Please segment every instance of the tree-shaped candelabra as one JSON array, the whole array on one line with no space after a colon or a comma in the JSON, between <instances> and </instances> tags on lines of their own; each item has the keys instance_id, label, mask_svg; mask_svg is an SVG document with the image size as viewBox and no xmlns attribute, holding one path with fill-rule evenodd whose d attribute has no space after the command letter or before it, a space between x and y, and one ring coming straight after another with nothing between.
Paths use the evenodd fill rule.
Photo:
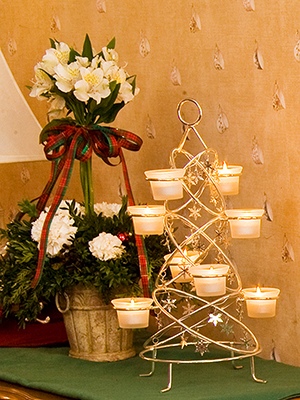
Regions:
<instances>
[{"instance_id":1,"label":"tree-shaped candelabra","mask_svg":"<svg viewBox=\"0 0 300 400\"><path fill-rule=\"evenodd\" d=\"M205 363L231 361L235 369L241 367L234 362L244 358L250 358L251 373L255 382L266 382L255 377L254 356L261 352L258 341L252 332L242 321L243 303L246 298L249 316L260 317L274 316L278 289L262 288L259 292L252 289L242 290L241 280L236 267L229 257L229 227L232 237L259 237L263 210L227 210L224 196L238 193L239 176L242 170L239 166L220 166L217 152L206 145L196 128L202 117L202 109L195 100L187 99L178 104L178 117L185 127L182 139L178 147L172 151L170 158L171 169L147 171L146 176L151 183L152 193L155 200L164 200L164 206L147 206L146 212L142 205L133 207L130 211L133 216L136 233L141 234L161 233L163 228L174 251L166 256L166 260L160 271L153 294L154 310L159 330L147 340L140 354L141 358L152 362L151 372L143 376L153 375L156 361L169 364L169 384L163 391L169 390L172 385L172 364ZM183 119L182 108L185 103L191 103L196 106L199 114L195 122L189 123ZM203 149L195 156L185 149L186 142L190 134L196 135Z\"/></svg>"},{"instance_id":2,"label":"tree-shaped candelabra","mask_svg":"<svg viewBox=\"0 0 300 400\"><path fill-rule=\"evenodd\" d=\"M136 206L129 206L127 211L132 215L135 233L139 235L161 234L165 232L170 245L174 250L165 257L165 262L160 271L152 294L153 298L119 299L111 300L117 310L120 328L142 328L148 326L149 312L152 301L159 330L147 340L140 354L141 358L152 362L151 372L141 376L149 376L153 374L157 362L169 364L169 384L162 392L170 390L172 383L172 364L201 364L225 361L232 361L234 368L241 368L235 361L245 358L250 358L251 373L255 382L267 382L256 377L255 372L254 356L260 353L261 349L256 338L249 328L242 322L243 302L246 301L248 317L264 318L274 316L279 289L262 287L243 289L237 269L230 259L229 246L229 227L232 238L256 238L260 236L260 227L264 209L226 209L224 196L239 194L239 177L243 167L234 165L220 165L217 152L206 145L196 128L202 117L201 107L195 100L187 99L178 104L178 117L185 127L183 136L178 147L172 151L170 158L171 169L145 171L146 177L150 182L154 200L164 200L164 205ZM191 103L197 108L198 114L196 120L190 123L183 119L182 108L185 103ZM202 151L195 155L186 150L186 142L190 134L194 134L202 146Z\"/></svg>"}]
</instances>

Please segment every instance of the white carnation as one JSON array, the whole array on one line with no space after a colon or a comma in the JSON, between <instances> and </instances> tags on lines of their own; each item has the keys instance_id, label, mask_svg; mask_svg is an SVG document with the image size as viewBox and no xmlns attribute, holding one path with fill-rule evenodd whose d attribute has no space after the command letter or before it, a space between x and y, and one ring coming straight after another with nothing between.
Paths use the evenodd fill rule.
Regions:
<instances>
[{"instance_id":1,"label":"white carnation","mask_svg":"<svg viewBox=\"0 0 300 400\"><path fill-rule=\"evenodd\" d=\"M117 258L121 256L124 250L124 245L123 247L122 242L118 237L106 232L102 232L96 237L91 241L89 243L89 249L93 256L103 261L107 261L108 260Z\"/></svg>"},{"instance_id":2,"label":"white carnation","mask_svg":"<svg viewBox=\"0 0 300 400\"><path fill-rule=\"evenodd\" d=\"M101 212L104 217L113 217L114 215L118 215L119 212L122 206L121 204L113 203L101 202L103 203L98 203L94 205L94 210L97 215L99 215Z\"/></svg>"},{"instance_id":3,"label":"white carnation","mask_svg":"<svg viewBox=\"0 0 300 400\"><path fill-rule=\"evenodd\" d=\"M75 235L77 231L77 227L73 226L74 221L69 215L68 210L63 210L60 208L66 206L65 202L62 202L61 206L56 213L52 221L50 228L48 239L47 248L46 252L51 256L56 255L62 248L64 244L68 245L71 244L71 238ZM40 248L41 233L49 208L42 212L37 220L32 223L31 235L32 239L38 242L38 248Z\"/></svg>"}]
</instances>

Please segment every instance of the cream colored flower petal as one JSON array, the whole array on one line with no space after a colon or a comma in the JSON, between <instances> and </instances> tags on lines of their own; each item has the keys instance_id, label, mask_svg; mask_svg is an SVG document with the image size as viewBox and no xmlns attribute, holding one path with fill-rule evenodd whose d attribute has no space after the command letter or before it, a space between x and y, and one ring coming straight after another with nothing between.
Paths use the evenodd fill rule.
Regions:
<instances>
[{"instance_id":1,"label":"cream colored flower petal","mask_svg":"<svg viewBox=\"0 0 300 400\"><path fill-rule=\"evenodd\" d=\"M90 88L90 86L86 81L82 80L76 82L75 86L74 95L79 101L84 101L82 102L88 101L89 97L88 92Z\"/></svg>"}]
</instances>

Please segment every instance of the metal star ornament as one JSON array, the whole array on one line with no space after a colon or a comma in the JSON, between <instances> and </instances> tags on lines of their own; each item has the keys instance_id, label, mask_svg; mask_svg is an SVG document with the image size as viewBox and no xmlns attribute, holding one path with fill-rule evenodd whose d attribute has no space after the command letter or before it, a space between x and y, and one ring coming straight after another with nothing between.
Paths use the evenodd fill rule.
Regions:
<instances>
[{"instance_id":1,"label":"metal star ornament","mask_svg":"<svg viewBox=\"0 0 300 400\"><path fill-rule=\"evenodd\" d=\"M209 347L209 343L202 340L198 340L195 345L195 352L199 352L202 357L204 354L204 353L209 352L208 345Z\"/></svg>"},{"instance_id":2,"label":"metal star ornament","mask_svg":"<svg viewBox=\"0 0 300 400\"><path fill-rule=\"evenodd\" d=\"M211 323L216 327L219 322L222 323L223 321L221 317L222 317L222 314L220 313L216 314L209 314L209 318L208 323Z\"/></svg>"},{"instance_id":3,"label":"metal star ornament","mask_svg":"<svg viewBox=\"0 0 300 400\"><path fill-rule=\"evenodd\" d=\"M175 303L176 303L176 299L171 299L171 298L169 295L166 300L162 300L162 303L165 305L163 306L169 313L173 310L171 309L176 309L177 307Z\"/></svg>"}]
</instances>

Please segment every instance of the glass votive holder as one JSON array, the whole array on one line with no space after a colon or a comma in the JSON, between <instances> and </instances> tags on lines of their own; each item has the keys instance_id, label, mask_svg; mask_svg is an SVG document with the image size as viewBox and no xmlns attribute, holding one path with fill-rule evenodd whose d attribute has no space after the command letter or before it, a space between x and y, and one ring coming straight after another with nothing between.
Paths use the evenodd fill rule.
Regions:
<instances>
[{"instance_id":1,"label":"glass votive holder","mask_svg":"<svg viewBox=\"0 0 300 400\"><path fill-rule=\"evenodd\" d=\"M190 272L194 279L196 294L201 297L206 297L221 296L226 293L226 278L228 273L229 267L227 264L200 264L190 268Z\"/></svg>"},{"instance_id":2,"label":"glass votive holder","mask_svg":"<svg viewBox=\"0 0 300 400\"><path fill-rule=\"evenodd\" d=\"M129 214L133 217L133 223L135 234L140 235L159 235L163 233L164 227L164 223L165 207L162 205L139 205L135 206L129 206L128 209Z\"/></svg>"},{"instance_id":3,"label":"glass votive holder","mask_svg":"<svg viewBox=\"0 0 300 400\"><path fill-rule=\"evenodd\" d=\"M129 329L133 329L144 328L148 327L149 323L149 311L153 301L152 298L120 298L111 300L111 304L112 303L117 312L118 320L120 328Z\"/></svg>"},{"instance_id":4,"label":"glass votive holder","mask_svg":"<svg viewBox=\"0 0 300 400\"><path fill-rule=\"evenodd\" d=\"M172 253L164 256L165 261L168 261L170 259L169 263L169 267L171 272L172 278L176 278L179 274L180 275L176 280L177 284L178 283L190 282L193 278L188 272L190 267L189 259L193 262L199 257L199 253L197 251L187 250L189 251L185 250L183 252L187 258L185 258L178 250L175 254L170 260Z\"/></svg>"},{"instance_id":5,"label":"glass votive holder","mask_svg":"<svg viewBox=\"0 0 300 400\"><path fill-rule=\"evenodd\" d=\"M150 181L150 185L152 193L154 199L159 201L164 200L169 200L182 199L183 195L182 179L186 170L182 169L177 169L167 169L153 170L145 171L146 178Z\"/></svg>"},{"instance_id":6,"label":"glass votive holder","mask_svg":"<svg viewBox=\"0 0 300 400\"><path fill-rule=\"evenodd\" d=\"M228 165L224 162L222 167L217 168L218 176L218 181L217 185L222 195L237 195L239 192L239 178L242 172L243 168L242 166L234 165Z\"/></svg>"},{"instance_id":7,"label":"glass votive holder","mask_svg":"<svg viewBox=\"0 0 300 400\"><path fill-rule=\"evenodd\" d=\"M230 227L231 235L232 238L256 238L260 237L261 219L264 213L264 209L231 209L229 210L225 210L225 213L228 218Z\"/></svg>"},{"instance_id":8,"label":"glass votive holder","mask_svg":"<svg viewBox=\"0 0 300 400\"><path fill-rule=\"evenodd\" d=\"M280 293L280 289L264 287L262 288L256 287L258 288L251 288L243 289L242 293L246 301L247 313L249 317L254 318L268 318L276 316L276 307L277 299Z\"/></svg>"}]
</instances>

